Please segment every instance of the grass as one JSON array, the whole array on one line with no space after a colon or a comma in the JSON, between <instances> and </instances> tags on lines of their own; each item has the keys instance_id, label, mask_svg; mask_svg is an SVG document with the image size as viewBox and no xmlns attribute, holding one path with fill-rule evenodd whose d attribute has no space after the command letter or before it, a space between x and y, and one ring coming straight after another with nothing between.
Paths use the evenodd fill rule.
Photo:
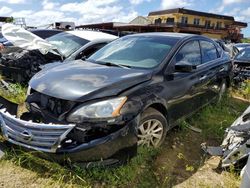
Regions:
<instances>
[{"instance_id":1,"label":"grass","mask_svg":"<svg viewBox=\"0 0 250 188\"><path fill-rule=\"evenodd\" d=\"M9 148L6 152L6 155L3 161L9 161L14 164L30 170L34 171L38 174L44 178L48 178L53 180L53 183L47 186L55 186L57 185L69 187L71 186L78 187L89 187L94 184L101 186L128 186L132 184L136 184L145 185L145 187L154 186L154 181L150 181L155 178L150 169L150 165L157 154L158 151L155 149L141 148L139 149L137 157L132 159L127 165L114 168L95 168L87 170L75 165L70 167L60 165L54 162L52 162L39 158L35 156L36 152L25 152L21 150ZM144 179L146 174L148 179Z\"/></svg>"},{"instance_id":2,"label":"grass","mask_svg":"<svg viewBox=\"0 0 250 188\"><path fill-rule=\"evenodd\" d=\"M238 97L244 98L245 99L249 101L250 101L250 80L245 80L245 81L241 83L237 86L234 86L232 89L232 94Z\"/></svg>"},{"instance_id":3,"label":"grass","mask_svg":"<svg viewBox=\"0 0 250 188\"><path fill-rule=\"evenodd\" d=\"M205 139L209 140L210 139L217 141L222 141L224 134L224 130L246 109L249 104L229 97L230 96L225 96L225 97L221 102L217 104L213 104L209 105L205 108L187 120L189 123L195 127L200 128Z\"/></svg>"},{"instance_id":4,"label":"grass","mask_svg":"<svg viewBox=\"0 0 250 188\"><path fill-rule=\"evenodd\" d=\"M0 87L0 96L1 96L15 103L20 104L24 102L26 98L27 88L21 85L22 84L14 83L10 83L8 87L8 90L2 87Z\"/></svg>"}]
</instances>

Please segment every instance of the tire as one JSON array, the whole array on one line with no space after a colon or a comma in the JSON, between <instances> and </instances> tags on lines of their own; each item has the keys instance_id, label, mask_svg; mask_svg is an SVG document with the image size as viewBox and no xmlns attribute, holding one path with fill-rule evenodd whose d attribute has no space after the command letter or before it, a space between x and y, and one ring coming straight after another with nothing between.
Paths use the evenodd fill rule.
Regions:
<instances>
[{"instance_id":1,"label":"tire","mask_svg":"<svg viewBox=\"0 0 250 188\"><path fill-rule=\"evenodd\" d=\"M144 146L151 147L149 146L158 147L162 144L166 137L166 135L168 128L168 124L166 119L163 115L163 114L153 108L147 108L142 114L138 128L138 145L140 146Z\"/></svg>"},{"instance_id":2,"label":"tire","mask_svg":"<svg viewBox=\"0 0 250 188\"><path fill-rule=\"evenodd\" d=\"M218 98L218 102L220 102L221 101L223 96L226 92L227 88L227 83L225 79L223 79L220 85L220 88Z\"/></svg>"}]
</instances>

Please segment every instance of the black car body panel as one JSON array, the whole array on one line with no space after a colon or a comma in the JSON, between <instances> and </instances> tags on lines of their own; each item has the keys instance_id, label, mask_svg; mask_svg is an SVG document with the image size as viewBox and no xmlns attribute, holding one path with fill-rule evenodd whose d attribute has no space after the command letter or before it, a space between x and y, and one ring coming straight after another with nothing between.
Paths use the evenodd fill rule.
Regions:
<instances>
[{"instance_id":1,"label":"black car body panel","mask_svg":"<svg viewBox=\"0 0 250 188\"><path fill-rule=\"evenodd\" d=\"M202 36L184 34L164 33L146 33L127 36L109 44L93 55L89 58L88 62L77 61L65 63L66 64L46 68L33 77L30 82L30 89L27 101L29 112L23 119L27 120L40 121L45 123L66 124L74 123L75 127L70 132L53 155L57 156L66 154L78 163L93 160L105 160L117 155L124 148L134 150L137 142L137 129L143 112L150 107L160 112L167 120L170 127L176 124L177 120L193 113L217 97L220 92L221 83L226 80L229 84L232 67L232 64L229 56L216 45L214 41ZM99 63L90 58L100 57L103 53L106 58L107 53L105 50L111 48L119 42L136 41L140 44L146 41L152 45L152 51L147 51L147 49L139 45L144 51L141 54L138 47L134 54L137 59L134 64L129 61L124 61L123 65L117 66L111 62L106 63ZM83 107L109 100L126 97L126 100L121 109L118 116L98 118L95 110L94 117L85 117L76 121L69 118L72 114ZM154 60L141 61L139 57L147 57L153 51L154 58L156 59L161 55L162 49L166 49L163 60L159 61L157 67ZM163 40L168 41L172 41L171 48L164 46ZM147 67L133 67L140 62L146 62ZM191 65L187 62L198 62L198 64ZM125 53L124 58L133 58ZM176 67L183 68L177 71ZM208 60L211 56L214 60ZM6 116L2 113L2 117Z\"/></svg>"},{"instance_id":2,"label":"black car body panel","mask_svg":"<svg viewBox=\"0 0 250 188\"><path fill-rule=\"evenodd\" d=\"M110 67L82 61L83 60L79 60L71 63L66 63L41 71L33 77L29 84L31 88L37 91L46 95L61 99L73 101L79 101L79 102L91 99L92 98L98 98L110 96L114 96L126 89L142 82L144 82L150 79L150 71L137 69L132 70L130 69L123 69L116 67ZM62 92L66 88L71 88L67 93Z\"/></svg>"}]
</instances>

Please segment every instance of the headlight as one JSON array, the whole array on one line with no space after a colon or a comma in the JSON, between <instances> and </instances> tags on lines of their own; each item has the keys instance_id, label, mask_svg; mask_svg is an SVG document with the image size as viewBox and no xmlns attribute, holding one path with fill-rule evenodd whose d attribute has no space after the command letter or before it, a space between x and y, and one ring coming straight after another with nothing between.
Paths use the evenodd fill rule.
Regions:
<instances>
[{"instance_id":1,"label":"headlight","mask_svg":"<svg viewBox=\"0 0 250 188\"><path fill-rule=\"evenodd\" d=\"M94 103L93 104L85 105L79 107L74 110L73 111L68 117L67 120L70 122L83 122L81 121L85 118L107 118L116 117L120 115L120 110L126 101L127 99L127 97L121 97L119 98L111 99Z\"/></svg>"}]
</instances>

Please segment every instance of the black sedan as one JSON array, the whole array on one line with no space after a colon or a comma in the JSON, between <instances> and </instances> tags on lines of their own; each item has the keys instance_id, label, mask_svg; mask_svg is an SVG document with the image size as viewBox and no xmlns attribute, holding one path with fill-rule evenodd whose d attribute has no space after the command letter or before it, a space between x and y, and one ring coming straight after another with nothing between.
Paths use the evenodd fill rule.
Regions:
<instances>
[{"instance_id":1,"label":"black sedan","mask_svg":"<svg viewBox=\"0 0 250 188\"><path fill-rule=\"evenodd\" d=\"M30 80L27 101L29 112L22 115L21 119L17 119L6 112L0 111L1 126L4 137L11 143L31 149L42 151L53 159L61 161L70 158L72 162L81 163L92 161L101 161L107 164L119 162L132 156L136 153L137 145L159 147L163 142L167 133L176 123L178 119L188 116L213 100L221 96L230 81L230 74L232 67L229 56L213 41L206 37L194 35L169 33L148 33L125 36L110 43L89 57L85 62L78 60L42 70Z\"/></svg>"}]
</instances>

